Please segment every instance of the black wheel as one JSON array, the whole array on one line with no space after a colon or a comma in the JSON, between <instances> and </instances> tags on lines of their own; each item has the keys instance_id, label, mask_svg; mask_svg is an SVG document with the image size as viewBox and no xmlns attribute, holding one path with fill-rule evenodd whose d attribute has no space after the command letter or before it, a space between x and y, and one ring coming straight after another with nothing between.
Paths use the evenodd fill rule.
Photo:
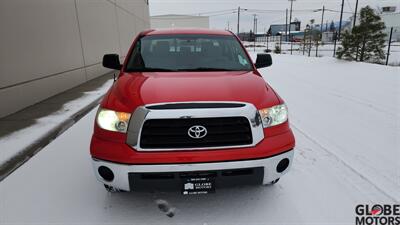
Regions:
<instances>
[{"instance_id":1,"label":"black wheel","mask_svg":"<svg viewBox=\"0 0 400 225\"><path fill-rule=\"evenodd\" d=\"M104 184L105 189L109 192L112 193L114 193L125 192L125 191L115 188L115 187Z\"/></svg>"}]
</instances>

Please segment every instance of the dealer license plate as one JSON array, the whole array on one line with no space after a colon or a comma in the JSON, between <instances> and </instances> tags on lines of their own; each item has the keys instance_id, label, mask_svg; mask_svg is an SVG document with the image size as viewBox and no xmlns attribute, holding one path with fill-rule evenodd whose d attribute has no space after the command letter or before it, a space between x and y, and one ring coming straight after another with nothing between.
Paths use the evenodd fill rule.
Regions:
<instances>
[{"instance_id":1,"label":"dealer license plate","mask_svg":"<svg viewBox=\"0 0 400 225\"><path fill-rule=\"evenodd\" d=\"M185 195L195 195L202 194L215 193L215 179L211 177L196 177L192 178L184 178L182 184L182 194Z\"/></svg>"}]
</instances>

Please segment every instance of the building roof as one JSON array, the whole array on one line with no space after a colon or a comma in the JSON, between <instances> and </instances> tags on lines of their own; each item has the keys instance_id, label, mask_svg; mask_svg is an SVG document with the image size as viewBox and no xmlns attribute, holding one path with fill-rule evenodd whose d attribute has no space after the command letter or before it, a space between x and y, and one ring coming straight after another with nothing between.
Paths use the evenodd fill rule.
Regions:
<instances>
[{"instance_id":1,"label":"building roof","mask_svg":"<svg viewBox=\"0 0 400 225\"><path fill-rule=\"evenodd\" d=\"M159 35L178 34L199 34L218 35L232 35L232 33L228 31L224 30L203 29L198 28L200 29L167 29L153 30L146 34L147 35Z\"/></svg>"}]
</instances>

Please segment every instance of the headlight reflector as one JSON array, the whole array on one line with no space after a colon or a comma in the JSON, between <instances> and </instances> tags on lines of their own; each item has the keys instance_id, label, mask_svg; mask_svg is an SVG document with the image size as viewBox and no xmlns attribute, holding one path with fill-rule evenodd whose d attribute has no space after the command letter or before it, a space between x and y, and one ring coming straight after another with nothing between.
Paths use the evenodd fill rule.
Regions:
<instances>
[{"instance_id":1,"label":"headlight reflector","mask_svg":"<svg viewBox=\"0 0 400 225\"><path fill-rule=\"evenodd\" d=\"M118 112L106 109L100 108L97 115L97 124L103 129L110 131L125 133L127 132L127 129L128 125L131 115L130 113L120 112Z\"/></svg>"},{"instance_id":2,"label":"headlight reflector","mask_svg":"<svg viewBox=\"0 0 400 225\"><path fill-rule=\"evenodd\" d=\"M259 113L261 117L263 125L264 128L278 125L283 123L287 121L288 117L288 110L286 105L284 104L280 104L282 105L277 105L270 108L267 108L259 110Z\"/></svg>"}]
</instances>

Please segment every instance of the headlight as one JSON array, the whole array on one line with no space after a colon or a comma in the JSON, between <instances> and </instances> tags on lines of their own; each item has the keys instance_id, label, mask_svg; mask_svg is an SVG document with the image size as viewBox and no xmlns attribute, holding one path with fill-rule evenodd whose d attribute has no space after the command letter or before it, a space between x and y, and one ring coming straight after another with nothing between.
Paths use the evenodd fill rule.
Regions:
<instances>
[{"instance_id":1,"label":"headlight","mask_svg":"<svg viewBox=\"0 0 400 225\"><path fill-rule=\"evenodd\" d=\"M104 109L100 108L97 115L97 124L103 129L111 131L126 133L128 125L131 115L130 113L111 111L113 110Z\"/></svg>"},{"instance_id":2,"label":"headlight","mask_svg":"<svg viewBox=\"0 0 400 225\"><path fill-rule=\"evenodd\" d=\"M288 110L286 105L284 104L280 104L282 105L277 105L270 108L267 108L259 110L259 113L261 117L263 125L264 128L273 126L281 124L287 121L288 117Z\"/></svg>"}]
</instances>

